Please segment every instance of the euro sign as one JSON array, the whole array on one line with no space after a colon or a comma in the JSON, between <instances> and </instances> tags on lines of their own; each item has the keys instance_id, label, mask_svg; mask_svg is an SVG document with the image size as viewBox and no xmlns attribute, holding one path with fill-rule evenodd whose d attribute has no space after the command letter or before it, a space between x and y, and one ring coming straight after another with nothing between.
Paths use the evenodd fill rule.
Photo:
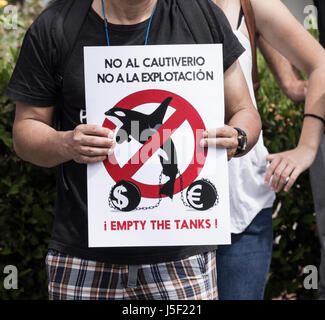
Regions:
<instances>
[{"instance_id":1,"label":"euro sign","mask_svg":"<svg viewBox=\"0 0 325 320\"><path fill-rule=\"evenodd\" d=\"M190 186L187 191L186 197L189 204L192 208L200 211L207 210L213 207L218 201L218 194L216 189L214 185L210 182L204 179L193 182Z\"/></svg>"},{"instance_id":2,"label":"euro sign","mask_svg":"<svg viewBox=\"0 0 325 320\"><path fill-rule=\"evenodd\" d=\"M113 195L116 200L114 200L112 201L115 207L116 207L121 210L125 208L129 205L129 201L127 197L123 195L123 192L127 192L127 189L122 185L121 185L114 189Z\"/></svg>"},{"instance_id":3,"label":"euro sign","mask_svg":"<svg viewBox=\"0 0 325 320\"><path fill-rule=\"evenodd\" d=\"M202 187L202 185L196 185L189 190L188 195L188 200L189 202L194 208L199 209L203 208L203 204L202 203L198 204L199 203L196 203L201 201Z\"/></svg>"}]
</instances>

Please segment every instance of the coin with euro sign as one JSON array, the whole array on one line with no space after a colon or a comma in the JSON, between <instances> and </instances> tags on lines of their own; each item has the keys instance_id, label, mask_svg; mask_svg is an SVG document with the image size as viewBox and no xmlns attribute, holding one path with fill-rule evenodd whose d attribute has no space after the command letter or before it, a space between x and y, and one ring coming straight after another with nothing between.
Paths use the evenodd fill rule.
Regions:
<instances>
[{"instance_id":1,"label":"coin with euro sign","mask_svg":"<svg viewBox=\"0 0 325 320\"><path fill-rule=\"evenodd\" d=\"M196 210L203 211L207 210L214 206L218 199L218 194L216 189L214 185L209 181L203 179L194 182L189 186L186 193L186 197L189 204L192 208Z\"/></svg>"},{"instance_id":2,"label":"coin with euro sign","mask_svg":"<svg viewBox=\"0 0 325 320\"><path fill-rule=\"evenodd\" d=\"M139 204L141 200L141 193L138 187L134 183L127 181L122 180L117 183L114 186L111 190L109 198L112 205L117 209L121 211L125 211L126 212L134 210Z\"/></svg>"}]
</instances>

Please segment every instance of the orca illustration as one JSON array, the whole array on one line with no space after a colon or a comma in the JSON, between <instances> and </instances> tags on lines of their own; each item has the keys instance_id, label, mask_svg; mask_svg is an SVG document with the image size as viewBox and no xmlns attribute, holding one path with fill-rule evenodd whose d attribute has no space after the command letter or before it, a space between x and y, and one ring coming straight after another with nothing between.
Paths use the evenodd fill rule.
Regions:
<instances>
[{"instance_id":1,"label":"orca illustration","mask_svg":"<svg viewBox=\"0 0 325 320\"><path fill-rule=\"evenodd\" d=\"M155 111L148 115L137 111L115 107L104 113L107 116L115 117L123 123L122 127L118 131L116 137L116 141L119 145L125 141L130 142L132 137L142 144L145 144L152 135L159 129L162 124L168 107L172 99L171 97L167 97ZM171 138L169 138L160 148L166 153L167 159L159 155L160 160L163 170L163 174L169 177L169 179L160 190L160 194L164 194L172 199L174 192L174 186L177 174L178 173L177 158L175 146ZM145 135L140 134L146 130L147 130Z\"/></svg>"}]
</instances>

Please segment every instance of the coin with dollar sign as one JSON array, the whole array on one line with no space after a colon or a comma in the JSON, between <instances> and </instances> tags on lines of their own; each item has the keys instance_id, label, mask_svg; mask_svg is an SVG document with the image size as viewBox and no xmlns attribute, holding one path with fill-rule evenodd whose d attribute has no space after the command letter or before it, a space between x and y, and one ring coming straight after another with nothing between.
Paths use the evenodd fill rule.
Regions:
<instances>
[{"instance_id":1,"label":"coin with dollar sign","mask_svg":"<svg viewBox=\"0 0 325 320\"><path fill-rule=\"evenodd\" d=\"M116 209L120 210L121 211L131 211L135 209L139 204L141 199L141 193L138 187L133 183L128 181L122 180L121 180L111 189L110 196L110 201Z\"/></svg>"}]
</instances>

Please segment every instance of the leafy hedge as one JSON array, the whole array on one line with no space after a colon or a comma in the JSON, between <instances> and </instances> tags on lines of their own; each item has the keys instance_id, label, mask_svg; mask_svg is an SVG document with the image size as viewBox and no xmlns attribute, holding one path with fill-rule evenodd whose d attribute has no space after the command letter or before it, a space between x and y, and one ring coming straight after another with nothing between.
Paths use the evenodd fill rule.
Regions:
<instances>
[{"instance_id":1,"label":"leafy hedge","mask_svg":"<svg viewBox=\"0 0 325 320\"><path fill-rule=\"evenodd\" d=\"M25 22L18 20L18 28L14 30L4 30L4 18L0 10L0 124L0 236L0 299L38 299L47 297L45 266L44 260L47 250L53 219L53 206L55 194L55 170L46 170L21 161L14 153L11 133L14 116L14 104L3 96L18 56L20 43L26 28L39 8L36 1L28 3L29 9L23 16ZM18 269L19 275L18 284L19 290L5 290L2 283L5 276L3 270L5 265L15 265Z\"/></svg>"},{"instance_id":2,"label":"leafy hedge","mask_svg":"<svg viewBox=\"0 0 325 320\"><path fill-rule=\"evenodd\" d=\"M316 221L308 171L299 177L296 184L289 193L281 192L277 197L274 207L273 223L274 229L274 245L270 276L266 290L266 298L286 298L309 299L318 297L316 290L306 290L303 286L303 281L306 276L303 272L303 268L308 265L319 265L320 248L317 235ZM264 141L270 153L275 153L294 148L298 142L301 129L304 110L304 103L296 104L287 99L277 84L265 63L262 57L259 53L259 70L261 82L261 100L258 105L263 125Z\"/></svg>"},{"instance_id":3,"label":"leafy hedge","mask_svg":"<svg viewBox=\"0 0 325 320\"><path fill-rule=\"evenodd\" d=\"M55 194L55 170L42 169L24 162L17 158L13 150L12 136L11 132L14 116L14 103L4 98L4 92L16 61L23 33L30 22L35 10L35 2L29 1L27 7L32 9L24 15L24 22L20 21L18 30L5 31L0 23L0 154L0 275L4 277L2 272L5 265L16 265L19 272L18 290L4 290L0 276L0 299L47 299L45 266L44 262L53 221L53 206ZM311 264L318 265L319 261L319 250L311 192L309 184L308 174L304 174L289 194L282 193L278 196L274 212L274 219L275 239L271 271L266 292L266 299L279 298L289 298L306 299L315 298L315 291L308 291L302 287L304 276L302 271L304 266ZM264 126L265 143L271 152L276 152L294 147L298 141L302 121L303 105L290 102L279 89L260 55L259 58L260 71L262 82L261 96L264 98L258 103ZM0 8L0 22L3 17Z\"/></svg>"}]
</instances>

